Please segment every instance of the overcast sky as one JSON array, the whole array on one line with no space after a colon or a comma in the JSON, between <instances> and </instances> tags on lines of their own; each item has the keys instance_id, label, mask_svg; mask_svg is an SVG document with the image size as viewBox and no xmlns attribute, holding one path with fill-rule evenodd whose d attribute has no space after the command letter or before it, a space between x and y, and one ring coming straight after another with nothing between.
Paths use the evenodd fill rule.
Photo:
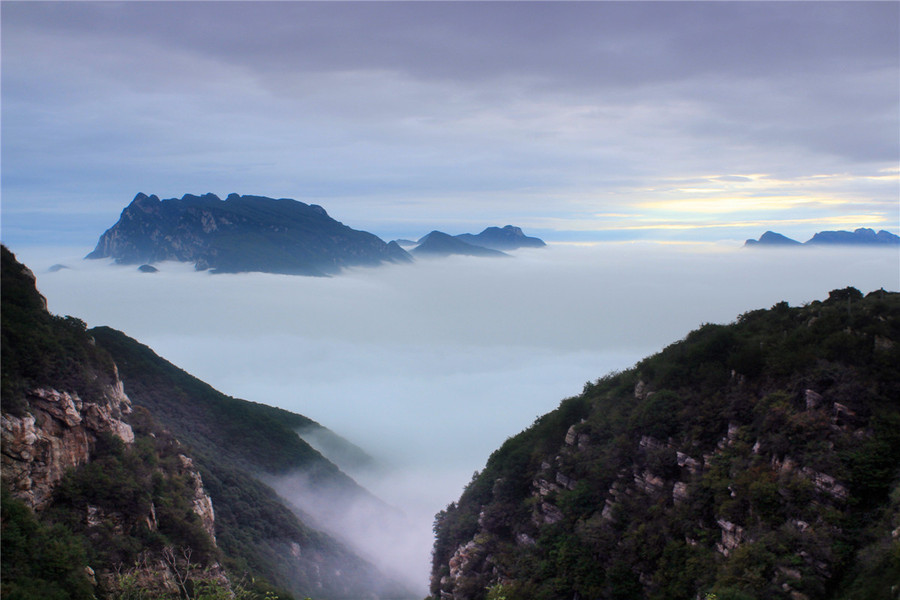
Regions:
<instances>
[{"instance_id":1,"label":"overcast sky","mask_svg":"<svg viewBox=\"0 0 900 600\"><path fill-rule=\"evenodd\" d=\"M2 9L2 239L11 247L52 243L91 247L138 191L170 198L207 192L257 194L322 204L337 220L386 238L419 236L435 228L457 233L512 223L548 240L664 239L742 241L771 229L804 241L817 231L865 226L897 232L900 149L900 2L547 3L77 2L4 2Z\"/></svg>"}]
</instances>

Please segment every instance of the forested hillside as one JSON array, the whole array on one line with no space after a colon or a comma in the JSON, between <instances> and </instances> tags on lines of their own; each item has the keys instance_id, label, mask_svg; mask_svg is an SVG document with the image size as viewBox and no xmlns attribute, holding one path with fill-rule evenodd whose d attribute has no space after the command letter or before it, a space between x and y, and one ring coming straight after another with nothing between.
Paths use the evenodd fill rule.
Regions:
<instances>
[{"instance_id":1,"label":"forested hillside","mask_svg":"<svg viewBox=\"0 0 900 600\"><path fill-rule=\"evenodd\" d=\"M156 355L150 348L113 329L102 327L90 330L98 345L108 351L118 364L125 391L135 406L149 410L162 425L190 447L216 508L219 545L235 560L234 568L248 569L292 590L311 590L319 583L327 587L326 597L351 597L365 590L377 596L404 597L404 592L370 565L320 531L320 524L298 506L287 506L260 478L301 474L310 484L310 497L318 490L329 495L330 510L341 511L342 505L365 500L389 513L389 509L298 436L297 431L329 432L313 420L278 408L229 397ZM365 453L332 433L330 437L343 453L365 462ZM324 575L338 571L340 575L325 581ZM299 565L296 557L307 556ZM292 512L301 513L299 521Z\"/></svg>"},{"instance_id":2,"label":"forested hillside","mask_svg":"<svg viewBox=\"0 0 900 600\"><path fill-rule=\"evenodd\" d=\"M832 291L827 300L793 308L786 303L744 314L730 325L706 325L630 369L593 382L497 450L454 503L436 517L431 595L436 599L690 599L708 597L727 599L893 599L900 582L900 294L877 291L865 296L852 288Z\"/></svg>"},{"instance_id":3,"label":"forested hillside","mask_svg":"<svg viewBox=\"0 0 900 600\"><path fill-rule=\"evenodd\" d=\"M328 431L306 417L226 396L155 355L149 348L108 327L89 330L78 318L51 316L35 285L35 277L3 246L2 285L2 570L3 600L83 598L194 598L247 600L312 596L317 599L409 597L408 593L281 498L260 477L302 471L311 486L363 498L369 494L297 435L297 430ZM357 460L366 459L359 449L331 434L329 440Z\"/></svg>"},{"instance_id":4,"label":"forested hillside","mask_svg":"<svg viewBox=\"0 0 900 600\"><path fill-rule=\"evenodd\" d=\"M49 315L31 272L2 247L2 468L2 596L11 599L36 599L116 597L139 591L146 595L181 594L193 589L228 595L235 589L220 564L224 556L216 544L214 518L200 474L194 468L187 449L156 425L145 411L135 410L124 393L112 358L95 344L79 319ZM271 589L262 583L247 589L250 598Z\"/></svg>"}]
</instances>

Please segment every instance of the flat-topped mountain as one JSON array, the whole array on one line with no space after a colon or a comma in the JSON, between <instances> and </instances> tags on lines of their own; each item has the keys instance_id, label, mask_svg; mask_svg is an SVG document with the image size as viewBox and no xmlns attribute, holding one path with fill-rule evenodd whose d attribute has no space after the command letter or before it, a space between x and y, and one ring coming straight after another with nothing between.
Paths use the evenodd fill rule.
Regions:
<instances>
[{"instance_id":1,"label":"flat-topped mountain","mask_svg":"<svg viewBox=\"0 0 900 600\"><path fill-rule=\"evenodd\" d=\"M526 236L521 228L510 225L502 227L489 227L476 235L467 233L454 236L458 239L470 244L498 250L513 250L525 247L543 247L547 245L539 238Z\"/></svg>"},{"instance_id":2,"label":"flat-topped mountain","mask_svg":"<svg viewBox=\"0 0 900 600\"><path fill-rule=\"evenodd\" d=\"M873 246L900 245L900 237L885 230L881 230L876 233L872 228L858 228L852 232L843 230L837 231L825 231L817 233L809 240L802 244L797 241L780 234L770 231L765 232L758 240L749 239L745 242L745 246L788 246L811 245L869 245Z\"/></svg>"},{"instance_id":3,"label":"flat-topped mountain","mask_svg":"<svg viewBox=\"0 0 900 600\"><path fill-rule=\"evenodd\" d=\"M425 256L434 257L455 255L478 256L508 256L504 252L478 245L470 244L457 237L438 231L433 231L418 241L418 245L410 251L415 256Z\"/></svg>"},{"instance_id":4,"label":"flat-topped mountain","mask_svg":"<svg viewBox=\"0 0 900 600\"><path fill-rule=\"evenodd\" d=\"M292 199L276 199L260 196L230 194L224 201L213 194L198 196L188 194L179 199L160 200L157 196L140 193L122 212L118 222L101 236L95 249L86 258L113 258L119 264L149 264L169 260L193 263L198 270L209 269L216 273L263 272L305 275L329 275L351 266L371 266L389 262L408 262L412 258L398 244L385 242L373 234L353 229L330 217L322 206L306 204Z\"/></svg>"}]
</instances>

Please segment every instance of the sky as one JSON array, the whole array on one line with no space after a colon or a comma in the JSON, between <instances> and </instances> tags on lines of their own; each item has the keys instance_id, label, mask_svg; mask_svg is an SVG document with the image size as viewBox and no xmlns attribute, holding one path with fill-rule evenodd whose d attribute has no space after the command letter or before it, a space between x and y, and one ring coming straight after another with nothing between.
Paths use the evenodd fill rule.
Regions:
<instances>
[{"instance_id":1,"label":"sky","mask_svg":"<svg viewBox=\"0 0 900 600\"><path fill-rule=\"evenodd\" d=\"M900 3L894 2L521 2L4 2L0 6L2 29L2 189L0 235L11 249L53 244L90 248L138 192L169 198L211 192L287 197L324 206L334 218L387 239L417 238L436 228L454 234L513 224L549 241L643 240L741 242L771 229L805 242L817 231L863 227L900 232Z\"/></svg>"}]
</instances>

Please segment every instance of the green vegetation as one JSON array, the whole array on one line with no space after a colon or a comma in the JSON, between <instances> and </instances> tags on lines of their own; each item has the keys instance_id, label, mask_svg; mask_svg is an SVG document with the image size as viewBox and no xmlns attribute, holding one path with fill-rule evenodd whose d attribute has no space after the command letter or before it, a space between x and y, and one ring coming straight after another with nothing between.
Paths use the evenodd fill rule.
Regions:
<instances>
[{"instance_id":1,"label":"green vegetation","mask_svg":"<svg viewBox=\"0 0 900 600\"><path fill-rule=\"evenodd\" d=\"M127 393L134 405L149 410L161 424L189 448L215 508L217 541L224 554L223 563L232 573L252 573L278 586L298 593L316 588L322 567L332 565L343 572L344 581L326 582L325 597L336 595L341 586L350 585L362 590L380 585L383 580L373 569L330 537L304 524L269 487L260 482L258 475L281 475L302 470L312 483L324 485L349 495L368 493L296 435L296 430L322 428L319 424L305 417L280 409L227 396L156 355L151 349L113 329L100 327L90 331L97 343L114 357ZM298 562L294 553L314 557L320 562L308 561Z\"/></svg>"},{"instance_id":2,"label":"green vegetation","mask_svg":"<svg viewBox=\"0 0 900 600\"><path fill-rule=\"evenodd\" d=\"M64 525L71 531L90 539L88 558L93 565L116 565L134 563L143 551L157 553L170 546L190 548L198 564L207 565L219 560L219 553L192 508L193 484L190 473L185 471L180 457L184 449L172 438L159 431L153 436L139 436L135 443L127 446L114 436L108 435L98 441L91 462L69 472L56 488L53 503L44 512L43 519ZM84 515L93 515L100 525L93 525Z\"/></svg>"},{"instance_id":3,"label":"green vegetation","mask_svg":"<svg viewBox=\"0 0 900 600\"><path fill-rule=\"evenodd\" d=\"M900 541L890 536L900 523L900 295L879 291L865 296L851 288L833 291L827 300L792 309L785 303L745 314L731 325L706 325L629 370L586 384L582 395L563 401L557 410L537 419L531 428L507 440L454 503L436 517L432 594L449 591L456 600L503 597L507 600L606 598L692 599L703 594L720 599L806 598L813 599L889 598L900 583ZM460 572L451 576L449 565L453 556Z\"/></svg>"},{"instance_id":4,"label":"green vegetation","mask_svg":"<svg viewBox=\"0 0 900 600\"><path fill-rule=\"evenodd\" d=\"M91 600L93 596L93 587L86 572L87 558L83 539L61 525L55 524L47 525L38 521L31 510L24 503L12 496L4 483L0 502L2 547L0 555L0 595L7 600Z\"/></svg>"},{"instance_id":5,"label":"green vegetation","mask_svg":"<svg viewBox=\"0 0 900 600\"><path fill-rule=\"evenodd\" d=\"M297 436L295 429L322 429L317 423L299 415L225 396L155 355L150 349L107 327L88 331L80 320L50 316L29 272L3 247L2 353L3 416L37 414L29 391L38 387L51 387L77 395L83 415L91 413L93 405L107 406L109 387L117 383L117 366L134 409L121 417L131 426L136 438L130 445L105 430L78 426L70 432L88 445L89 461L69 470L54 486L52 498L37 516L8 490L9 471L4 469L2 532L2 597L16 599L58 598L187 599L235 597L239 600L290 599L287 589L301 596L315 589L317 598L354 597L387 584L381 574L332 538L304 524L256 474L277 475L304 468L313 482L325 482L334 488L365 493L354 482ZM214 505L217 541L212 540L194 509L198 470ZM44 435L57 436L61 425L48 413L40 413L35 425ZM31 456L4 456L4 461L31 461ZM70 460L58 454L67 450L56 448L54 460ZM168 572L169 585L162 584L163 572Z\"/></svg>"},{"instance_id":6,"label":"green vegetation","mask_svg":"<svg viewBox=\"0 0 900 600\"><path fill-rule=\"evenodd\" d=\"M0 285L2 289L2 304L0 308L0 336L3 361L1 378L2 384L3 411L21 416L25 408L24 390L37 384L73 391L88 397L96 394L115 379L113 363L109 355L93 347L84 322L72 317L51 316L45 309L45 301L35 288L33 276L6 247L2 245L2 264L0 268Z\"/></svg>"}]
</instances>

